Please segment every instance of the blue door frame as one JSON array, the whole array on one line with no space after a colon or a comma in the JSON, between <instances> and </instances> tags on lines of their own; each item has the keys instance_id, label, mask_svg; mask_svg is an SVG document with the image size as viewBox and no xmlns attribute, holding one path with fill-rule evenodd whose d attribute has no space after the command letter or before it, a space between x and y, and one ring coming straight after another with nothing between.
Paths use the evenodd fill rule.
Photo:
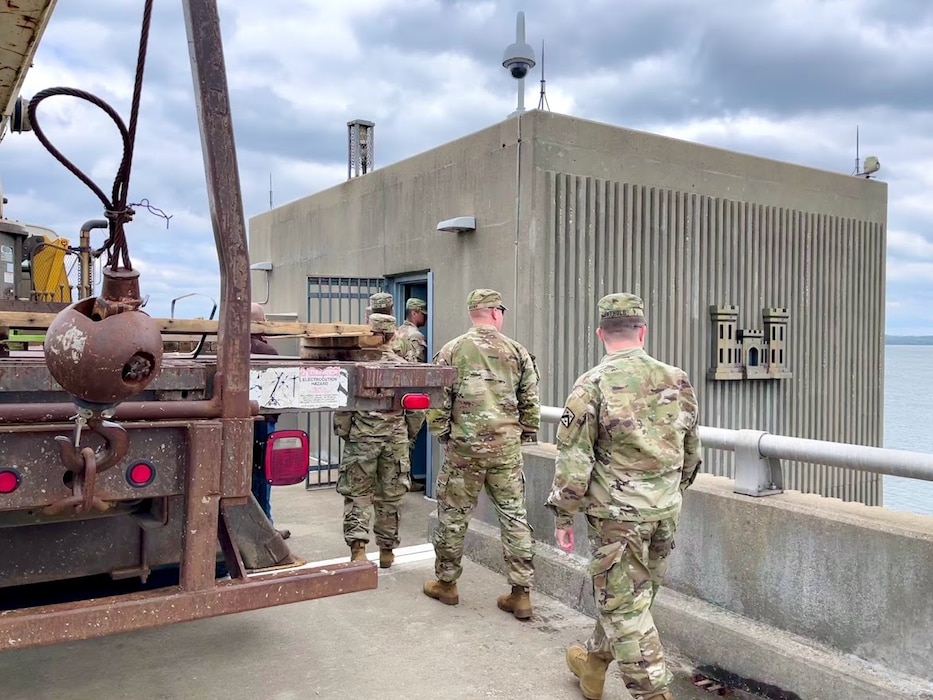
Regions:
<instances>
[{"instance_id":1,"label":"blue door frame","mask_svg":"<svg viewBox=\"0 0 933 700\"><path fill-rule=\"evenodd\" d=\"M434 354L433 339L433 271L424 271L386 277L387 290L393 297L397 320L400 324L404 321L407 292L413 288L424 287L428 314L426 326L422 329L427 345L427 357L429 363ZM425 492L428 497L434 498L436 477L433 462L433 447L435 442L429 435L426 425L420 433L412 454L412 477L425 480Z\"/></svg>"}]
</instances>

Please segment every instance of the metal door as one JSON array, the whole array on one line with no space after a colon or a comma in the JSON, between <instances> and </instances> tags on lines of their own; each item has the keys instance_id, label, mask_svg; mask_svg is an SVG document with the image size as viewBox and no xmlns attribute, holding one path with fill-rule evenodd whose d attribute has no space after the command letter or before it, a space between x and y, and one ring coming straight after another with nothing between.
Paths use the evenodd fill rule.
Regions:
<instances>
[{"instance_id":1,"label":"metal door","mask_svg":"<svg viewBox=\"0 0 933 700\"><path fill-rule=\"evenodd\" d=\"M353 324L363 324L370 294L386 290L384 278L336 277L308 277L308 323L329 323L338 321ZM311 446L311 462L306 480L306 489L334 485L336 481L343 441L333 435L332 418L333 412L322 411L307 414L307 429Z\"/></svg>"}]
</instances>

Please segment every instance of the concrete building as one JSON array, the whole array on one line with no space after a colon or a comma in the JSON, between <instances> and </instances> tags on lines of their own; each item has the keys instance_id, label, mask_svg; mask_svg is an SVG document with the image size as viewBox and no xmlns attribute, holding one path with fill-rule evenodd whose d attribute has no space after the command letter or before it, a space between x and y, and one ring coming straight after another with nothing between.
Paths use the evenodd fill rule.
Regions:
<instances>
[{"instance_id":1,"label":"concrete building","mask_svg":"<svg viewBox=\"0 0 933 700\"><path fill-rule=\"evenodd\" d=\"M878 446L882 443L885 260L887 187L881 182L785 163L546 112L533 111L250 219L250 258L273 263L271 271L254 273L254 298L262 299L268 288L270 312L296 312L306 320L357 320L362 297L382 286L395 294L397 315L405 296L420 289L428 297L431 353L468 326L464 298L473 287L499 288L510 308L504 330L525 344L538 360L543 404L561 405L576 376L599 360L603 351L595 335L597 299L606 292L631 291L645 298L649 324L648 352L689 372L697 386L703 425L731 428L753 428L786 435ZM785 487L874 504L881 503L881 477L800 464L789 469ZM708 453L704 471L730 476L731 457ZM476 229L440 231L437 224L458 217L474 217Z\"/></svg>"}]
</instances>

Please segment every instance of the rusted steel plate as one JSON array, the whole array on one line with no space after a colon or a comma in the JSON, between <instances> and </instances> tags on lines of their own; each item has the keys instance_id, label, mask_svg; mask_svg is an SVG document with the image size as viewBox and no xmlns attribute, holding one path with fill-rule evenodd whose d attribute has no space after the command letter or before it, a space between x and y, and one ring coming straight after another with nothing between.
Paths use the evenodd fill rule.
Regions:
<instances>
[{"instance_id":1,"label":"rusted steel plate","mask_svg":"<svg viewBox=\"0 0 933 700\"><path fill-rule=\"evenodd\" d=\"M217 582L211 589L186 592L175 586L150 592L87 600L77 602L0 612L0 650L24 648L99 637L133 630L149 628L285 604L377 588L377 569L373 562L349 563L285 571L250 577L244 582Z\"/></svg>"},{"instance_id":2,"label":"rusted steel plate","mask_svg":"<svg viewBox=\"0 0 933 700\"><path fill-rule=\"evenodd\" d=\"M35 358L4 358L0 363L0 392L50 392L63 393L61 386L54 380L45 364L44 359L40 356ZM148 391L168 391L203 390L213 374L213 366L205 363L165 359L162 373L148 386Z\"/></svg>"},{"instance_id":3,"label":"rusted steel plate","mask_svg":"<svg viewBox=\"0 0 933 700\"><path fill-rule=\"evenodd\" d=\"M457 369L452 367L444 367L426 364L422 365L382 363L360 365L357 369L357 377L360 387L369 389L378 388L422 388L451 386L457 378Z\"/></svg>"},{"instance_id":4,"label":"rusted steel plate","mask_svg":"<svg viewBox=\"0 0 933 700\"><path fill-rule=\"evenodd\" d=\"M220 421L193 423L188 435L188 449L185 485L185 524L183 538L180 577L180 587L187 591L209 589L213 584L218 527L221 477L224 466L222 450L224 429ZM235 465L226 465L229 469Z\"/></svg>"},{"instance_id":5,"label":"rusted steel plate","mask_svg":"<svg viewBox=\"0 0 933 700\"><path fill-rule=\"evenodd\" d=\"M89 517L61 516L59 522L50 522L48 518L41 524L21 525L22 518L30 517L29 511L0 512L0 605L6 600L4 588L99 575L137 566L143 558L140 528L167 517L166 525L149 529L145 545L145 558L152 567L177 564L180 560L183 525L184 502L182 497L171 497L166 514L159 506L160 499L139 503L136 515L126 513L124 505L117 513L93 514Z\"/></svg>"},{"instance_id":6,"label":"rusted steel plate","mask_svg":"<svg viewBox=\"0 0 933 700\"><path fill-rule=\"evenodd\" d=\"M120 500L133 500L182 494L186 454L186 431L185 427L163 428L156 425L126 423L129 436L129 451L119 462L97 474L96 495L105 501ZM54 438L60 435L71 436L73 426L65 424L36 425L32 431L0 429L0 468L16 469L20 477L20 486L10 494L0 494L0 512L24 509L40 509L73 494L60 453ZM144 461L153 467L152 481L142 486L131 485L127 471L130 466ZM86 429L82 434L82 445L98 449L103 443L102 438Z\"/></svg>"},{"instance_id":7,"label":"rusted steel plate","mask_svg":"<svg viewBox=\"0 0 933 700\"><path fill-rule=\"evenodd\" d=\"M236 419L222 419L223 431L223 439L218 455L223 467L219 482L221 496L232 497L246 496L251 493L252 473L252 458L254 425L252 419Z\"/></svg>"}]
</instances>

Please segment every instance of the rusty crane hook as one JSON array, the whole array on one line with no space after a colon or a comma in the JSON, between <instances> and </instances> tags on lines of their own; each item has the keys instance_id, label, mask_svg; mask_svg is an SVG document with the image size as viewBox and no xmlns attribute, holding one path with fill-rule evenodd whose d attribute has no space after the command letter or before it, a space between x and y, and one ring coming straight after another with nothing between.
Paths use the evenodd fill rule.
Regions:
<instances>
[{"instance_id":1,"label":"rusty crane hook","mask_svg":"<svg viewBox=\"0 0 933 700\"><path fill-rule=\"evenodd\" d=\"M89 429L102 437L105 445L94 453L97 473L101 472L116 464L125 457L129 450L129 436L124 427L117 423L98 418L91 418L87 424ZM82 449L66 436L56 436L55 440L59 445L62 461L65 466L76 473L84 472L86 465L85 458L82 454Z\"/></svg>"}]
</instances>

